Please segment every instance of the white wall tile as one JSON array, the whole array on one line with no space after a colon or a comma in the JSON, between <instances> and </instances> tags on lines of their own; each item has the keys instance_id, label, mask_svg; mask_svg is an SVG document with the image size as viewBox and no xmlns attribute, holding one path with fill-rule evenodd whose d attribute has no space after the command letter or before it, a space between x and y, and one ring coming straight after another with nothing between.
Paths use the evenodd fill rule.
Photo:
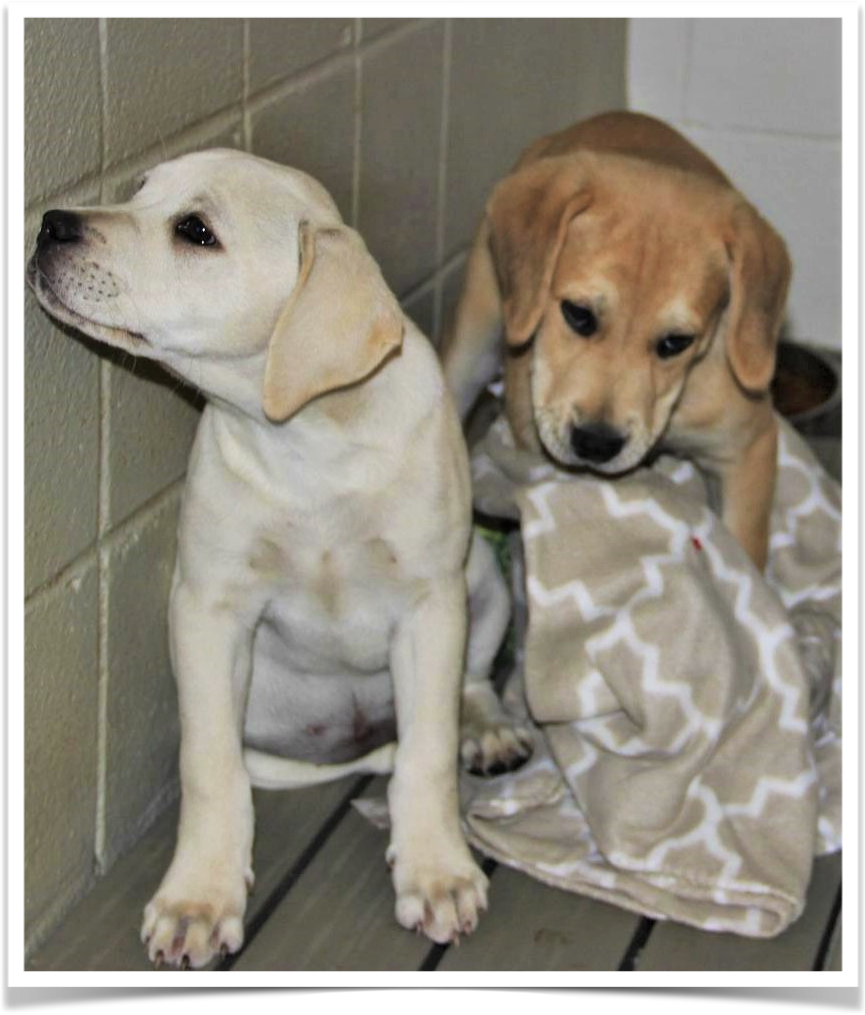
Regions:
<instances>
[{"instance_id":1,"label":"white wall tile","mask_svg":"<svg viewBox=\"0 0 865 1015\"><path fill-rule=\"evenodd\" d=\"M786 239L795 265L789 304L789 328L793 338L837 348L841 346L841 31L839 19L633 19L630 26L628 60L628 106L669 120L709 153Z\"/></svg>"},{"instance_id":2,"label":"white wall tile","mask_svg":"<svg viewBox=\"0 0 865 1015\"><path fill-rule=\"evenodd\" d=\"M628 36L627 69L627 91L629 108L671 120L680 119L684 111L686 69L688 57L689 22L685 19L637 18L630 21Z\"/></svg>"},{"instance_id":3,"label":"white wall tile","mask_svg":"<svg viewBox=\"0 0 865 1015\"><path fill-rule=\"evenodd\" d=\"M179 735L176 683L172 675L168 643L167 607L176 551L180 491L176 491L128 530L103 553L107 604L107 632L105 662L107 673L106 712L106 783L104 817L104 864L109 865L147 825L158 810L174 793Z\"/></svg>"},{"instance_id":4,"label":"white wall tile","mask_svg":"<svg viewBox=\"0 0 865 1015\"><path fill-rule=\"evenodd\" d=\"M106 101L104 131L106 164L112 165L168 138L233 104L240 106L243 88L243 27L241 19L211 18L109 18L106 30Z\"/></svg>"},{"instance_id":5,"label":"white wall tile","mask_svg":"<svg viewBox=\"0 0 865 1015\"><path fill-rule=\"evenodd\" d=\"M28 594L53 577L92 543L97 533L99 440L99 365L91 343L82 342L53 323L39 307L34 296L28 292L25 304L25 482L26 527L25 538L25 586Z\"/></svg>"},{"instance_id":6,"label":"white wall tile","mask_svg":"<svg viewBox=\"0 0 865 1015\"><path fill-rule=\"evenodd\" d=\"M841 33L840 19L696 19L693 23L693 39L687 81L684 112L686 119L702 124L833 137L840 133Z\"/></svg>"},{"instance_id":7,"label":"white wall tile","mask_svg":"<svg viewBox=\"0 0 865 1015\"><path fill-rule=\"evenodd\" d=\"M353 38L353 23L351 19L324 18L253 18L249 20L248 75L250 94L295 73L351 45Z\"/></svg>"},{"instance_id":8,"label":"white wall tile","mask_svg":"<svg viewBox=\"0 0 865 1015\"><path fill-rule=\"evenodd\" d=\"M840 147L837 143L777 135L763 136L684 127L683 132L722 166L736 185L785 238L794 266L793 280L788 305L788 322L791 338L836 348L841 346L841 198Z\"/></svg>"},{"instance_id":9,"label":"white wall tile","mask_svg":"<svg viewBox=\"0 0 865 1015\"><path fill-rule=\"evenodd\" d=\"M25 881L26 904L25 933L29 945L38 941L93 878L93 832L96 824L98 747L97 742L97 603L98 587L95 554L59 582L38 593L28 604L25 615L25 770L26 788L24 842L26 852Z\"/></svg>"},{"instance_id":10,"label":"white wall tile","mask_svg":"<svg viewBox=\"0 0 865 1015\"><path fill-rule=\"evenodd\" d=\"M27 20L25 38L25 155L27 204L70 185L100 168L101 128L100 57L97 19L72 18L60 19L32 18Z\"/></svg>"}]
</instances>

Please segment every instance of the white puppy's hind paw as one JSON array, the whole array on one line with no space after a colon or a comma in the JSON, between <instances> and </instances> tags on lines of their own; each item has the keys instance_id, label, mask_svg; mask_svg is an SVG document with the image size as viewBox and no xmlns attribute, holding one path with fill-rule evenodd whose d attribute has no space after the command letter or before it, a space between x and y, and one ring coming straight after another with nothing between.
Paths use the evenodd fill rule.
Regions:
<instances>
[{"instance_id":1,"label":"white puppy's hind paw","mask_svg":"<svg viewBox=\"0 0 865 1015\"><path fill-rule=\"evenodd\" d=\"M532 731L528 727L514 721L484 727L477 723L465 724L461 732L461 746L460 751L462 762L469 772L476 775L493 776L516 770L532 756L534 744Z\"/></svg>"}]
</instances>

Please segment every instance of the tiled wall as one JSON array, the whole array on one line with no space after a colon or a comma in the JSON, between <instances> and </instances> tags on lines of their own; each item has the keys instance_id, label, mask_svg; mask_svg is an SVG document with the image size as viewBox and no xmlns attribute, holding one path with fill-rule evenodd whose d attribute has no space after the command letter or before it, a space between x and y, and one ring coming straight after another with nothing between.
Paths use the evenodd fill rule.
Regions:
<instances>
[{"instance_id":1,"label":"tiled wall","mask_svg":"<svg viewBox=\"0 0 865 1015\"><path fill-rule=\"evenodd\" d=\"M436 334L458 286L464 254L488 189L533 137L595 111L624 104L624 20L283 20L30 20L25 27L27 238L32 244L44 209L119 199L141 169L183 151L216 145L239 147L308 170L330 188L346 219L359 228L405 306L427 333ZM176 793L177 720L166 646L166 602L186 457L199 413L193 400L155 367L112 354L53 325L29 294L26 309L26 901L28 942L32 948Z\"/></svg>"},{"instance_id":2,"label":"tiled wall","mask_svg":"<svg viewBox=\"0 0 865 1015\"><path fill-rule=\"evenodd\" d=\"M837 18L809 19L634 19L629 27L628 96L630 106L669 120L709 153L786 238L794 264L788 322L791 338L841 349L841 21Z\"/></svg>"}]
</instances>

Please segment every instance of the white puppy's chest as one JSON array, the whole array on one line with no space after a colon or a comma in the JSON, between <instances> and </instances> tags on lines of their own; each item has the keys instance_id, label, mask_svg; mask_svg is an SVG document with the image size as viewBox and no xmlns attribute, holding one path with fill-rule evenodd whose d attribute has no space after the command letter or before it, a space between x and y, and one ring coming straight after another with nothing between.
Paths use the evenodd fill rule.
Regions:
<instances>
[{"instance_id":1,"label":"white puppy's chest","mask_svg":"<svg viewBox=\"0 0 865 1015\"><path fill-rule=\"evenodd\" d=\"M340 427L308 409L284 428L261 427L211 404L206 407L192 453L182 514L176 582L210 609L254 634L244 739L252 747L285 756L323 762L355 758L395 735L391 651L397 626L414 610L437 574L460 566L465 554L462 500L449 492L463 477L439 465L431 452L440 438L441 417L414 396L395 424L383 429L379 421L354 418Z\"/></svg>"},{"instance_id":2,"label":"white puppy's chest","mask_svg":"<svg viewBox=\"0 0 865 1015\"><path fill-rule=\"evenodd\" d=\"M297 672L326 674L379 671L388 667L388 649L395 622L415 595L411 541L405 537L406 497L397 495L401 456L356 448L329 462L325 447L254 445L255 431L238 441L238 424L207 407L191 461L181 540L187 552L183 555L196 582L252 626L265 621L282 645L282 666Z\"/></svg>"},{"instance_id":3,"label":"white puppy's chest","mask_svg":"<svg viewBox=\"0 0 865 1015\"><path fill-rule=\"evenodd\" d=\"M406 584L396 549L381 535L341 531L330 522L324 532L288 521L282 533L275 526L257 537L249 553L249 565L257 586L267 594L262 616L280 634L289 664L305 672L333 673L343 669L370 672L387 668L388 648L394 622L405 602Z\"/></svg>"}]
</instances>

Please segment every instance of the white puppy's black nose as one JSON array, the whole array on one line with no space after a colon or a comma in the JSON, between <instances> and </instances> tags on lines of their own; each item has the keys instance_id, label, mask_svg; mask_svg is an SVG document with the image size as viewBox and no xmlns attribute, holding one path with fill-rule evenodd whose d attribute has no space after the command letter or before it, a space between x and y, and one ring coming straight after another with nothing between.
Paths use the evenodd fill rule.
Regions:
<instances>
[{"instance_id":1,"label":"white puppy's black nose","mask_svg":"<svg viewBox=\"0 0 865 1015\"><path fill-rule=\"evenodd\" d=\"M581 426L574 426L571 432L571 445L574 452L581 460L596 464L600 464L610 461L620 452L626 442L626 438L613 428L603 423L594 423Z\"/></svg>"},{"instance_id":2,"label":"white puppy's black nose","mask_svg":"<svg viewBox=\"0 0 865 1015\"><path fill-rule=\"evenodd\" d=\"M79 241L83 236L82 220L77 214L67 211L56 209L48 211L44 214L40 231L37 237L37 246L40 250L57 243L67 243Z\"/></svg>"}]
</instances>

